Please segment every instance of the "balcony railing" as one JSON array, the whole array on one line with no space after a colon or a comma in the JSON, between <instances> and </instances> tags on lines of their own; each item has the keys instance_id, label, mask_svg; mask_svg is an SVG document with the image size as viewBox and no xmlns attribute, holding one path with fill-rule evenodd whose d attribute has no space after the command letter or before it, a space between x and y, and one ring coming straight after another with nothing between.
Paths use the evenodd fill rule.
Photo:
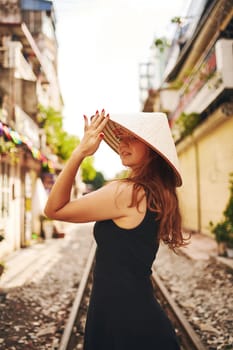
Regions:
<instances>
[{"instance_id":1,"label":"balcony railing","mask_svg":"<svg viewBox=\"0 0 233 350\"><path fill-rule=\"evenodd\" d=\"M187 79L184 83L180 96L179 102L176 108L170 117L173 123L179 116L183 112L188 114L192 113L196 113L200 114L208 108L225 89L233 89L233 68L232 64L233 56L233 40L225 39L220 39L206 56L203 61L199 64L199 68L190 76Z\"/></svg>"}]
</instances>

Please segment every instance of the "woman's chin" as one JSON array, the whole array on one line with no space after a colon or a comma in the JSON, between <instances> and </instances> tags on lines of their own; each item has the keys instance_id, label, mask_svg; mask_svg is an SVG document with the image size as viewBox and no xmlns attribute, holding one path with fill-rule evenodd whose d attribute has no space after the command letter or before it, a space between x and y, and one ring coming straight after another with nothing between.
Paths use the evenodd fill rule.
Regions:
<instances>
[{"instance_id":1,"label":"woman's chin","mask_svg":"<svg viewBox=\"0 0 233 350\"><path fill-rule=\"evenodd\" d=\"M127 166L125 167L130 167L130 162L129 162L125 159L121 159L122 165Z\"/></svg>"}]
</instances>

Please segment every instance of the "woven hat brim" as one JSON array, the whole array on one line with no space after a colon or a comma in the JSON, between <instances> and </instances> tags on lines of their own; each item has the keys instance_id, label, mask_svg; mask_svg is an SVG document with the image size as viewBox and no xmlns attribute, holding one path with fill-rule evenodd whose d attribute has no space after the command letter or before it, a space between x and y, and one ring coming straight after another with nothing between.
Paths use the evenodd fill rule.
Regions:
<instances>
[{"instance_id":1,"label":"woven hat brim","mask_svg":"<svg viewBox=\"0 0 233 350\"><path fill-rule=\"evenodd\" d=\"M103 131L105 136L104 141L119 155L119 140L116 134L116 130L120 128L129 134L136 137L161 156L165 160L175 173L176 181L176 185L177 187L182 185L182 179L180 173L178 169L178 160L175 148L174 142L171 135L169 129L168 139L164 141L170 143L171 153L172 155L169 154L169 158L161 148L162 147L157 147L145 137L137 130L133 130L134 127L130 127L128 120L133 116L128 114L122 115L117 115L119 114L113 115L111 113L110 118ZM166 115L163 113L145 113L141 112L136 114L141 116L150 114L150 116L157 114L155 118L159 116L165 118L166 118L166 123L168 124ZM158 123L156 130L158 134L160 125ZM144 123L148 120L144 119ZM153 126L151 126L151 127L153 131ZM131 125L133 126L133 121Z\"/></svg>"}]
</instances>

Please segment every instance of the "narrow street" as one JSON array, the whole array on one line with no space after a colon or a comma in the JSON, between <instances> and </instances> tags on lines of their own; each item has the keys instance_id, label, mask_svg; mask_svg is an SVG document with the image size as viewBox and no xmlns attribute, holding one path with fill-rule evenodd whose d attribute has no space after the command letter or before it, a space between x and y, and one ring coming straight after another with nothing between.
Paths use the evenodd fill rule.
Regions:
<instances>
[{"instance_id":1,"label":"narrow street","mask_svg":"<svg viewBox=\"0 0 233 350\"><path fill-rule=\"evenodd\" d=\"M94 242L92 235L92 224L68 224L65 238L48 240L12 254L6 262L6 270L1 280L0 307L1 311L0 322L0 350L31 350L58 349L61 339L77 290L89 253ZM180 254L176 255L165 246L161 246L153 268L163 281L174 299L181 308L209 350L224 350L233 348L233 340L231 332L233 325L232 312L233 298L232 294L233 274L233 259L217 257L216 243L212 239L200 234L196 234L188 247L182 248Z\"/></svg>"},{"instance_id":2,"label":"narrow street","mask_svg":"<svg viewBox=\"0 0 233 350\"><path fill-rule=\"evenodd\" d=\"M93 242L92 235L92 224L85 224L81 225L70 225L64 239L52 239L12 254L6 262L6 271L0 281L0 350L56 349L58 344L74 298L77 290L87 258Z\"/></svg>"},{"instance_id":3,"label":"narrow street","mask_svg":"<svg viewBox=\"0 0 233 350\"><path fill-rule=\"evenodd\" d=\"M48 196L58 176L88 130L91 123L96 124L97 135L104 133L102 145L87 157L75 168L70 185L70 200L82 197L112 180L126 177L131 163L135 189L145 185L146 192L152 191L156 208L164 201L164 208L176 209L176 214L169 221L169 214L163 219L168 223L178 223L175 229L164 229L162 234L172 237L180 232L180 227L192 234L191 244L180 249L178 256L162 244L151 270L163 282L169 295L179 307L199 338L208 350L233 350L233 116L233 13L232 0L166 0L162 1L70 0L0 0L0 350L68 350L59 348L78 288L82 283L89 254L96 246L92 232L94 224L69 224L50 219L44 211ZM155 160L164 159L179 181L169 183L161 165L153 167L144 156L137 167L138 151L125 150L118 155L110 148L124 138L113 118L121 116L128 140L144 143L157 154ZM163 130L157 123L159 114L164 115L175 146L174 158L168 151L170 147ZM170 198L179 198L174 206L167 195L161 200L162 191L156 175L160 170L166 191L175 184L179 186ZM103 130L99 130L98 118L92 119L93 113L103 108L110 116ZM145 116L138 133L124 124L130 116L135 124L138 113ZM93 212L97 209L105 219L110 217L105 213L106 203L101 200L100 205L92 202ZM84 298L85 304L81 325L77 331L83 338L88 300ZM143 169L151 176L143 173L142 182L136 173ZM120 215L117 210L116 217L127 221L128 216ZM83 222L87 216L81 212L78 217ZM152 188L147 183L148 177L153 181ZM133 163L123 161L133 156ZM133 194L132 207L137 199ZM89 214L89 203L85 210ZM145 129L145 137L140 135ZM95 251L92 256L95 262Z\"/></svg>"}]
</instances>

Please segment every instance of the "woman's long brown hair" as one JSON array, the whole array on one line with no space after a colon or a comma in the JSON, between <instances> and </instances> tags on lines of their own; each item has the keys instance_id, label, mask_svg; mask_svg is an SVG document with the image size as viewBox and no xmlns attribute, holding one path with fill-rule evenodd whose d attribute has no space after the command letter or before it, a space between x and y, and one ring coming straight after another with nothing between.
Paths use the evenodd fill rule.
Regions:
<instances>
[{"instance_id":1,"label":"woman's long brown hair","mask_svg":"<svg viewBox=\"0 0 233 350\"><path fill-rule=\"evenodd\" d=\"M176 190L176 181L174 172L164 159L152 150L150 148L150 154L147 161L142 165L132 172L126 180L127 181L133 182L132 200L130 206L138 206L142 198L139 197L139 192L142 186L145 191L147 199L147 205L149 209L155 213L155 218L159 223L159 228L158 239L163 241L166 244L174 251L179 247L187 245L188 238L185 238L182 232L181 221L181 217Z\"/></svg>"}]
</instances>

